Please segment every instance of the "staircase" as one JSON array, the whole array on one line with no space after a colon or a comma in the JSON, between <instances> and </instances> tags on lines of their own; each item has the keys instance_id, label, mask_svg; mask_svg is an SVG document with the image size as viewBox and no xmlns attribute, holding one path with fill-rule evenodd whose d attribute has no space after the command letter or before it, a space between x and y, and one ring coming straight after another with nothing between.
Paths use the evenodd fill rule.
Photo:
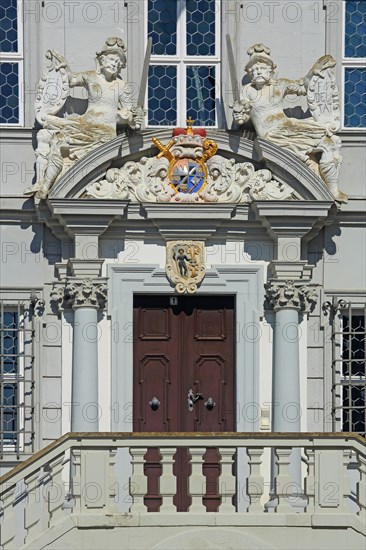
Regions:
<instances>
[{"instance_id":1,"label":"staircase","mask_svg":"<svg viewBox=\"0 0 366 550\"><path fill-rule=\"evenodd\" d=\"M364 549L366 544L366 441L354 434L336 433L312 434L240 433L68 433L0 478L1 514L0 518L1 548L5 550L13 548L183 548L238 548L281 548ZM174 469L175 453L180 448L188 449L187 489L190 503L187 512L176 512L175 497L181 483ZM207 449L216 449L218 477L213 477L206 456ZM146 500L153 487L159 503L159 512L149 512ZM217 512L208 512L205 497L213 491L218 499ZM154 468L149 468L146 459L148 449L158 449L158 460ZM294 471L301 472L298 482L294 481Z\"/></svg>"}]
</instances>

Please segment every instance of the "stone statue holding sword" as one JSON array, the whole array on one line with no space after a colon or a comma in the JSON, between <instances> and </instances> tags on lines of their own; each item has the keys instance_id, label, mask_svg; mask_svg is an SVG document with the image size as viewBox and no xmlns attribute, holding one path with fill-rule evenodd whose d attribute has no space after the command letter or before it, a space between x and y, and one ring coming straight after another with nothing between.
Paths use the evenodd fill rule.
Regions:
<instances>
[{"instance_id":1,"label":"stone statue holding sword","mask_svg":"<svg viewBox=\"0 0 366 550\"><path fill-rule=\"evenodd\" d=\"M144 119L144 103L151 47L151 39L149 39L146 52L137 107L133 107L130 85L120 77L121 68L126 67L126 49L123 40L117 37L112 37L107 39L101 50L96 55L96 70L75 73L71 71L65 58L54 50L49 50L46 55L52 62L40 81L36 103L36 119L42 126L37 135L36 164L36 183L25 190L25 195L34 195L41 199L46 198L53 184L75 161L79 160L95 148L115 138L117 134L117 125L124 124L135 130L141 129ZM67 115L63 118L56 116L65 103L69 93L69 89L80 85L86 89L88 97L88 106L85 113Z\"/></svg>"}]
</instances>

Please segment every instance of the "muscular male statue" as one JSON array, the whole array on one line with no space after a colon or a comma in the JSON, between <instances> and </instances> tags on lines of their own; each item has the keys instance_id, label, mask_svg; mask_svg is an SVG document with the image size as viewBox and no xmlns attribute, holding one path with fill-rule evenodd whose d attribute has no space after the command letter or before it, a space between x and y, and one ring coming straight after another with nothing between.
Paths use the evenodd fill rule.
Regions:
<instances>
[{"instance_id":1,"label":"muscular male statue","mask_svg":"<svg viewBox=\"0 0 366 550\"><path fill-rule=\"evenodd\" d=\"M340 155L341 141L339 137L334 135L331 125L319 119L318 121L313 118L300 119L287 117L284 111L284 97L290 94L307 95L311 80L315 75L324 78L324 73L335 65L334 59L328 55L321 57L313 66L305 77L299 80L279 79L273 79L275 65L270 56L270 49L262 44L256 44L247 50L250 57L245 69L252 81L242 87L239 101L235 102L233 109L233 117L236 123L240 125L251 119L258 136L274 143L293 152L321 177L337 201L344 203L347 199L347 195L338 189L338 181L339 167L342 159Z\"/></svg>"},{"instance_id":2,"label":"muscular male statue","mask_svg":"<svg viewBox=\"0 0 366 550\"><path fill-rule=\"evenodd\" d=\"M117 124L126 124L133 128L142 126L144 115L142 107L132 108L130 88L127 82L120 78L120 70L126 66L126 52L124 43L120 38L112 37L106 41L101 51L96 54L97 69L78 73L73 73L69 68L65 58L52 49L48 53L48 57L52 60L54 69L58 72L62 69L70 87L82 86L86 89L88 97L88 106L86 111L83 115L73 114L62 118L46 112L42 117L43 128L37 133L36 166L37 182L25 190L26 195L35 195L39 198L46 198L51 187L59 176L75 161L80 159L96 147L113 139L117 134ZM38 112L45 108L41 96L38 100Z\"/></svg>"}]
</instances>

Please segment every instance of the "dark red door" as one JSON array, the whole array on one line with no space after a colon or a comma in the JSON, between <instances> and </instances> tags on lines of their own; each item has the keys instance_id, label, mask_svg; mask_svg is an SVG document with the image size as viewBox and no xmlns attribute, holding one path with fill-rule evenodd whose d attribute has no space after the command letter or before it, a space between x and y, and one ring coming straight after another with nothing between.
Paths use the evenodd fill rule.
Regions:
<instances>
[{"instance_id":1,"label":"dark red door","mask_svg":"<svg viewBox=\"0 0 366 550\"><path fill-rule=\"evenodd\" d=\"M134 431L175 432L217 432L234 430L234 298L223 296L176 297L177 305L171 305L169 296L135 296L134 301ZM215 511L220 502L217 496L217 483L219 468L216 449L208 449L205 456L204 473L207 478L207 491L204 502L208 511ZM178 488L175 500L178 510L186 510L190 502L187 486L189 468L187 451L183 449L175 456L175 472ZM161 473L158 450L150 450L147 456L148 493L145 501L150 511L158 510L161 502L157 491L158 483L157 479ZM200 396L196 401L188 398L190 390L194 398Z\"/></svg>"}]
</instances>

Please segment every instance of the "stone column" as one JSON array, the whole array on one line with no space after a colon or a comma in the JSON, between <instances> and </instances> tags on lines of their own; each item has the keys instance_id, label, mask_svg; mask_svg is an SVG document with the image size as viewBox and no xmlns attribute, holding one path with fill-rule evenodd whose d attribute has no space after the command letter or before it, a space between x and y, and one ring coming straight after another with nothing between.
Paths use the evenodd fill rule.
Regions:
<instances>
[{"instance_id":1,"label":"stone column","mask_svg":"<svg viewBox=\"0 0 366 550\"><path fill-rule=\"evenodd\" d=\"M52 294L52 299L60 305L71 306L74 311L72 367L72 394L71 417L71 430L75 432L98 432L99 422L98 389L98 309L105 306L107 288L104 282L93 281L92 279L86 279L82 281L68 280L63 288L56 289Z\"/></svg>"},{"instance_id":2,"label":"stone column","mask_svg":"<svg viewBox=\"0 0 366 550\"><path fill-rule=\"evenodd\" d=\"M301 432L300 382L299 357L299 313L309 311L316 301L316 295L313 287L303 285L299 280L296 285L292 280L283 281L275 280L266 285L268 302L272 305L275 312L274 347L272 386L272 432ZM293 450L290 467L292 478L298 489L297 494L301 494L301 459L299 450Z\"/></svg>"}]
</instances>

